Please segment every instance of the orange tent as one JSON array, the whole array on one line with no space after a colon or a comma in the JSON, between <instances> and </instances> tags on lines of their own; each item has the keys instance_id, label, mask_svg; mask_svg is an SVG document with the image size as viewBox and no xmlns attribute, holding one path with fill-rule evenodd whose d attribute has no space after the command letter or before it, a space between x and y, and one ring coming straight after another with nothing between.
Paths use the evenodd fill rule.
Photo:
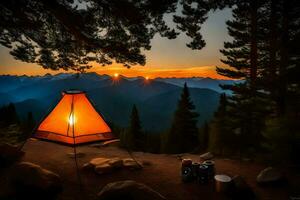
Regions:
<instances>
[{"instance_id":1,"label":"orange tent","mask_svg":"<svg viewBox=\"0 0 300 200\"><path fill-rule=\"evenodd\" d=\"M72 90L70 91L63 92L61 99L55 107L45 118L39 125L37 129L34 134L34 137L44 139L70 144L77 144L90 142L104 140L112 139L113 138L110 127L106 123L103 118L95 109L89 100L84 92Z\"/></svg>"}]
</instances>

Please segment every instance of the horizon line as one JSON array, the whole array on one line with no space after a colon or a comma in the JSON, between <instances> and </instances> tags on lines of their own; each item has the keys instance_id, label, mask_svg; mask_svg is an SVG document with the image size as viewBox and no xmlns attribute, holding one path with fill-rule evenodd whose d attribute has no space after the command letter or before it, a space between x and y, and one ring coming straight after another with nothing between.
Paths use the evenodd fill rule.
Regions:
<instances>
[{"instance_id":1,"label":"horizon line","mask_svg":"<svg viewBox=\"0 0 300 200\"><path fill-rule=\"evenodd\" d=\"M0 76L15 76L22 77L20 76L33 77L43 77L47 75L55 76L61 74L89 74L94 73L101 76L108 76L112 78L114 78L114 74L116 73L112 73L111 75L106 73L99 73L94 71L91 71L87 72L82 72L84 73L78 72L62 72L52 73L48 72L43 74L32 75L24 74L2 73L0 73ZM169 79L176 78L174 79L192 78L207 78L217 80L234 80L236 79L225 78L227 77L222 78L218 78L207 76L164 76L166 77L159 76L151 78L150 77L146 75L144 76L140 75L132 76L127 76L121 73L118 73L118 77L119 76L127 78L136 78L141 77L146 79L147 78L151 79L149 80L160 79Z\"/></svg>"}]
</instances>

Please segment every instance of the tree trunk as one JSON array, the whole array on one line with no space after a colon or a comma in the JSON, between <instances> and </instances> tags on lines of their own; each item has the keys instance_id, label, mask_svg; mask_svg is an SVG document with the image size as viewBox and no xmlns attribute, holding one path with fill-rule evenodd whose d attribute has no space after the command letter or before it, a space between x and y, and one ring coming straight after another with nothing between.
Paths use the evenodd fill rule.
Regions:
<instances>
[{"instance_id":1,"label":"tree trunk","mask_svg":"<svg viewBox=\"0 0 300 200\"><path fill-rule=\"evenodd\" d=\"M256 89L257 69L257 60L258 56L257 51L257 18L258 4L257 0L251 0L250 3L251 26L250 37L250 44L251 48L250 53L250 84L252 91L255 91Z\"/></svg>"},{"instance_id":2,"label":"tree trunk","mask_svg":"<svg viewBox=\"0 0 300 200\"><path fill-rule=\"evenodd\" d=\"M286 107L286 94L287 90L286 75L286 69L289 63L288 50L288 44L290 39L289 36L289 29L288 22L289 24L288 7L289 9L288 1L283 1L282 15L281 28L281 37L280 52L280 56L279 77L279 81L280 87L279 85L278 103L277 101L279 111L279 115L283 115L285 113Z\"/></svg>"},{"instance_id":3,"label":"tree trunk","mask_svg":"<svg viewBox=\"0 0 300 200\"><path fill-rule=\"evenodd\" d=\"M269 29L270 27L269 36L269 64L267 76L268 76L268 86L270 90L272 97L275 97L274 92L276 80L276 73L277 69L276 62L276 52L278 47L277 44L277 39L278 35L277 30L277 25L278 21L277 16L277 8L278 0L271 0L271 7L270 22Z\"/></svg>"}]
</instances>

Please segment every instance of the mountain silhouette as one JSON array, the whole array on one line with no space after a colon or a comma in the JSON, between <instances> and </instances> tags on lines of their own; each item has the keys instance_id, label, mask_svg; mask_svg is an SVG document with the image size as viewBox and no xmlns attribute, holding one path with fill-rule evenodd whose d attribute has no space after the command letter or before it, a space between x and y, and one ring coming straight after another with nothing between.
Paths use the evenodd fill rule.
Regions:
<instances>
[{"instance_id":1,"label":"mountain silhouette","mask_svg":"<svg viewBox=\"0 0 300 200\"><path fill-rule=\"evenodd\" d=\"M43 117L56 103L59 99L62 91L72 89L85 90L95 106L104 116L109 121L120 126L125 127L128 125L130 112L133 104L136 104L140 112L142 124L145 129L151 131L161 131L169 128L184 82L191 83L190 89L191 97L200 115L199 120L199 127L206 121L210 119L218 106L219 97L221 89L211 89L216 87L222 82L219 80L203 78L179 79L173 78L165 79L159 78L147 81L142 77L137 77L131 78L120 76L116 79L106 75L100 75L96 73L75 74L62 73L55 75L47 74L43 76L16 76L4 75L0 76L1 89L0 92L0 105L4 105L10 102L15 103L18 114L22 117L26 116L28 111L32 111L37 121ZM225 81L233 85L234 81Z\"/></svg>"}]
</instances>

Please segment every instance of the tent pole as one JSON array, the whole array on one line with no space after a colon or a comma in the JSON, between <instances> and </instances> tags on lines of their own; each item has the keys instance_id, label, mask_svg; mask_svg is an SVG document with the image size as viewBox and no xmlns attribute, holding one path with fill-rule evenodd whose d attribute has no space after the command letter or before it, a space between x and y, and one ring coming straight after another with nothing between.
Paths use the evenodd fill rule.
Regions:
<instances>
[{"instance_id":1,"label":"tent pole","mask_svg":"<svg viewBox=\"0 0 300 200\"><path fill-rule=\"evenodd\" d=\"M71 119L73 123L71 124L72 126L73 145L74 161L75 161L77 177L79 184L80 191L83 192L83 187L81 178L78 165L77 155L75 139L74 127L75 122L74 115L74 96L72 96L72 100L71 109L70 117L74 118L72 119Z\"/></svg>"}]
</instances>

